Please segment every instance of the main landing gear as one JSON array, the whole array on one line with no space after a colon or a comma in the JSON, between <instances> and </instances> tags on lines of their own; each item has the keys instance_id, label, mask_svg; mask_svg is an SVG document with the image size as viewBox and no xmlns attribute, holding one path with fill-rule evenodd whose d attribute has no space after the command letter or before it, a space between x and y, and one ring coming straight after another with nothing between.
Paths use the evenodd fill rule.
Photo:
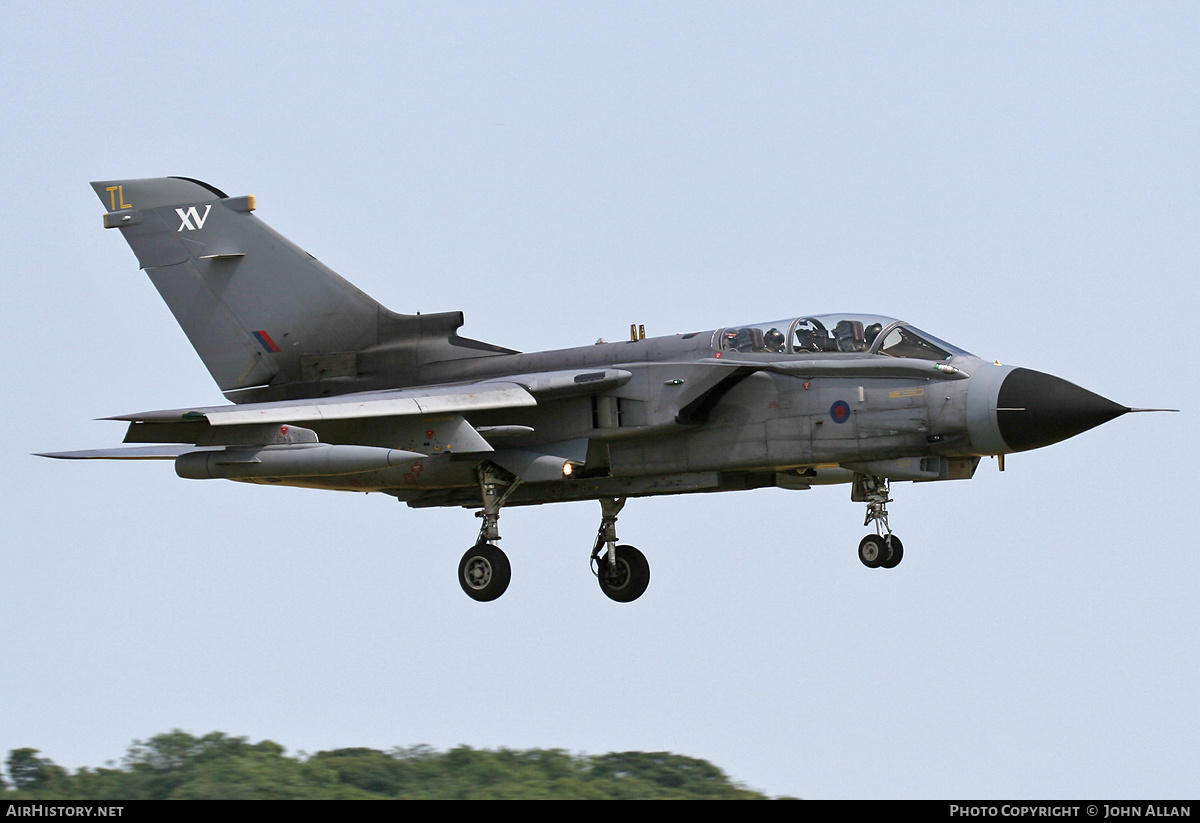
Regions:
<instances>
[{"instance_id":1,"label":"main landing gear","mask_svg":"<svg viewBox=\"0 0 1200 823\"><path fill-rule=\"evenodd\" d=\"M626 545L617 545L616 524L618 514L626 502L626 498L600 498L602 518L591 555L591 566L603 593L616 602L631 602L641 596L648 586L650 578L649 564L644 555L635 547ZM606 548L605 555L600 554L601 548Z\"/></svg>"},{"instance_id":2,"label":"main landing gear","mask_svg":"<svg viewBox=\"0 0 1200 823\"><path fill-rule=\"evenodd\" d=\"M863 525L875 524L876 534L869 534L859 543L858 552L860 561L869 568L893 568L899 564L903 557L903 543L890 531L886 504L892 501L889 495L889 481L885 478L863 475L856 475L852 492L852 500L867 503L867 514Z\"/></svg>"},{"instance_id":3,"label":"main landing gear","mask_svg":"<svg viewBox=\"0 0 1200 823\"><path fill-rule=\"evenodd\" d=\"M494 544L500 540L498 524L501 507L521 484L521 480L486 462L476 470L483 503L483 509L475 514L483 520L476 544L463 555L459 565L459 582L464 592L474 600L485 602L497 599L507 590L511 577L511 566L505 553ZM602 518L591 555L591 566L603 593L616 602L631 602L641 596L648 586L650 578L649 563L636 547L617 544L616 528L617 516L625 503L625 498L601 498Z\"/></svg>"},{"instance_id":4,"label":"main landing gear","mask_svg":"<svg viewBox=\"0 0 1200 823\"><path fill-rule=\"evenodd\" d=\"M505 553L494 544L500 539L498 528L499 513L502 506L523 481L519 478L508 475L490 464L484 463L476 471L483 502L483 509L475 514L483 520L476 544L465 553L459 564L459 582L464 592L473 599L483 602L495 600L505 592L511 579L511 566Z\"/></svg>"}]
</instances>

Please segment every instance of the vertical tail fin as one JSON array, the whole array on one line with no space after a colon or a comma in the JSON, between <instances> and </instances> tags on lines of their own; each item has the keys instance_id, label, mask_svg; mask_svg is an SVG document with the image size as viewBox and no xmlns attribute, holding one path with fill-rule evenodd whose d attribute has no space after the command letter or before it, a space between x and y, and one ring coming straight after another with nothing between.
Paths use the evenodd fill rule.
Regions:
<instances>
[{"instance_id":1,"label":"vertical tail fin","mask_svg":"<svg viewBox=\"0 0 1200 823\"><path fill-rule=\"evenodd\" d=\"M364 390L400 387L419 382L424 364L512 353L512 350L457 336L464 319L461 312L408 315L391 312L255 217L255 197L230 197L209 185L188 177L99 181L90 184L106 207L105 227L119 229L222 391L235 403L320 396Z\"/></svg>"},{"instance_id":2,"label":"vertical tail fin","mask_svg":"<svg viewBox=\"0 0 1200 823\"><path fill-rule=\"evenodd\" d=\"M90 184L107 208L104 226L120 230L222 391L229 392L270 383L304 382L313 355L336 367L335 353L354 353L379 343L379 314L389 311L252 215L256 203L253 197L230 197L206 184L189 178L167 178L105 181Z\"/></svg>"},{"instance_id":3,"label":"vertical tail fin","mask_svg":"<svg viewBox=\"0 0 1200 823\"><path fill-rule=\"evenodd\" d=\"M221 390L229 392L272 383L304 383L307 357L358 352L379 342L379 315L383 307L252 215L254 197L229 197L216 188L184 177L140 180L106 180L90 184L107 209L103 227L119 229Z\"/></svg>"}]
</instances>

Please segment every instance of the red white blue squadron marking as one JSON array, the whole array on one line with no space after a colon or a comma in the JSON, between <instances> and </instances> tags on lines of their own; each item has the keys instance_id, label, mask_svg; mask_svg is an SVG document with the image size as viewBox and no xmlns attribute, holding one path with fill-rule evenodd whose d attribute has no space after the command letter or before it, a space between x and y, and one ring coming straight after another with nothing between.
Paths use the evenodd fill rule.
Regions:
<instances>
[{"instance_id":1,"label":"red white blue squadron marking","mask_svg":"<svg viewBox=\"0 0 1200 823\"><path fill-rule=\"evenodd\" d=\"M277 353L281 351L279 347L265 330L253 331L254 337L267 352L272 353Z\"/></svg>"}]
</instances>

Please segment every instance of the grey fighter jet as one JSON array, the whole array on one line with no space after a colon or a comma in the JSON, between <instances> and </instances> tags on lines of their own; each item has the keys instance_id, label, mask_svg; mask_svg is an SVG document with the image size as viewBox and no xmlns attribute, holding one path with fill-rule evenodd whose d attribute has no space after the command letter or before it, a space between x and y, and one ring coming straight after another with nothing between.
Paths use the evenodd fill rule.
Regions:
<instances>
[{"instance_id":1,"label":"grey fighter jet","mask_svg":"<svg viewBox=\"0 0 1200 823\"><path fill-rule=\"evenodd\" d=\"M456 506L479 509L480 534L459 564L459 585L474 600L493 601L510 581L510 562L497 545L502 507L574 500L599 500L602 517L590 561L603 593L617 602L635 601L648 587L649 565L639 549L617 543L617 516L629 497L776 487L800 490L816 485L847 484L875 530L859 543L859 559L870 568L892 568L901 561L904 547L888 526L889 482L970 479L982 458L1048 446L1133 410L1056 377L980 359L903 321L857 314L804 316L654 338L635 331L627 341L527 354L460 336L463 313L403 314L391 312L257 219L253 196L232 197L196 179L173 177L92 182L106 209L104 226L121 232L231 405L186 407L108 417L129 423L122 448L47 454L68 459L170 459L181 477L336 490L383 492L413 507Z\"/></svg>"}]
</instances>

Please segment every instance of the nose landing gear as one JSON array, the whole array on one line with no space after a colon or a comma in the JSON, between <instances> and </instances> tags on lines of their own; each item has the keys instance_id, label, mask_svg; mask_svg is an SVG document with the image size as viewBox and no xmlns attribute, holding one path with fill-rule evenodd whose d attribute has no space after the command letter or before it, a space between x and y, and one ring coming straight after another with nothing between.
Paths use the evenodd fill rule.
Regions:
<instances>
[{"instance_id":1,"label":"nose landing gear","mask_svg":"<svg viewBox=\"0 0 1200 823\"><path fill-rule=\"evenodd\" d=\"M875 523L876 534L869 534L859 543L858 552L860 561L869 568L895 568L903 559L903 546L899 538L892 533L888 522L887 503L891 502L889 482L886 478L864 475L856 475L852 489L852 501L867 503L867 512L864 525Z\"/></svg>"}]
</instances>

